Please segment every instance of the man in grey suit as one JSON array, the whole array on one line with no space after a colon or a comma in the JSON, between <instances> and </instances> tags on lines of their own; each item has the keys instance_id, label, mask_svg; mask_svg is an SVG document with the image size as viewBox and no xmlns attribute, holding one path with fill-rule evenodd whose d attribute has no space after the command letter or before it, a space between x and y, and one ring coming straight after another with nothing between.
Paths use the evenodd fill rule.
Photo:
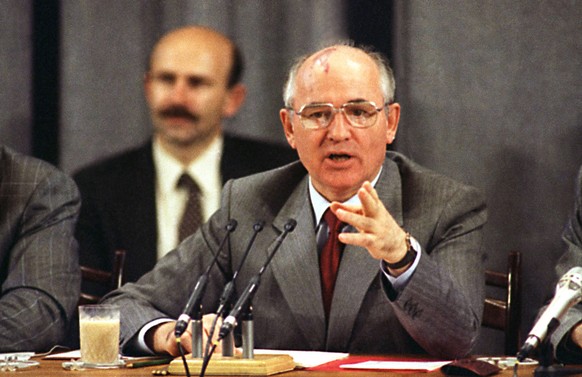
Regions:
<instances>
[{"instance_id":1,"label":"man in grey suit","mask_svg":"<svg viewBox=\"0 0 582 377\"><path fill-rule=\"evenodd\" d=\"M44 351L64 340L67 327L79 299L80 275L74 229L80 205L79 193L72 179L45 162L19 154L0 144L0 348L0 352L29 351Z\"/></svg>"},{"instance_id":2,"label":"man in grey suit","mask_svg":"<svg viewBox=\"0 0 582 377\"><path fill-rule=\"evenodd\" d=\"M223 190L220 208L201 229L185 241L135 284L129 284L108 296L107 302L122 306L121 343L125 353L148 352L178 354L172 319L180 315L198 277L209 265L215 253L219 253L218 265L211 270L209 285L202 306L206 314L216 310L221 289L231 278L240 262L256 221L266 222L236 280L236 287L239 294L266 261L289 219L295 219L298 225L285 239L262 276L262 283L252 301L255 332L255 345L260 348L335 351L355 353L388 353L429 354L446 358L460 357L469 353L478 335L484 299L482 231L487 215L482 195L475 189L425 169L398 153L386 152L386 145L393 142L398 126L401 105L394 102L394 79L391 69L378 54L345 45L335 45L300 59L291 69L284 93L285 107L279 113L287 140L298 153L301 161L278 169L227 182ZM330 292L322 288L327 281L320 269L319 253L323 256L327 247L327 226L320 220L327 217L328 207L340 221L349 225L340 235L329 239L344 245L330 299L324 303ZM227 246L219 250L228 219L236 219L239 223ZM191 344L189 334L181 337L181 343L188 352ZM317 244L324 244L321 253Z\"/></svg>"},{"instance_id":3,"label":"man in grey suit","mask_svg":"<svg viewBox=\"0 0 582 377\"><path fill-rule=\"evenodd\" d=\"M551 337L551 342L554 348L556 357L559 361L567 363L579 363L582 358L582 304L578 304L569 310L561 321L560 325L554 332ZM573 267L582 266L582 166L578 174L576 186L576 198L574 211L565 227L562 238L567 246L565 253L560 258L556 267L556 275L558 279Z\"/></svg>"}]
</instances>

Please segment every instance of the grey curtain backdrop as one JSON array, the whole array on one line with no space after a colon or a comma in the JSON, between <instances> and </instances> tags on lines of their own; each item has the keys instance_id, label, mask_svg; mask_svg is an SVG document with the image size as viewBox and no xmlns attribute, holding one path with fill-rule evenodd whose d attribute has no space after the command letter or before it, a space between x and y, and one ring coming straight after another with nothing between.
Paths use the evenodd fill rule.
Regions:
<instances>
[{"instance_id":1,"label":"grey curtain backdrop","mask_svg":"<svg viewBox=\"0 0 582 377\"><path fill-rule=\"evenodd\" d=\"M397 100L403 105L402 118L395 148L428 167L484 189L490 209L490 221L486 229L487 267L504 270L508 251L515 249L523 253L524 266L522 332L530 330L538 307L553 294L553 265L564 248L559 237L573 204L573 187L576 170L582 162L582 0L449 0L445 1L395 0L392 34L394 65L397 78ZM249 88L248 100L240 114L227 125L227 131L265 140L284 142L277 113L282 103L280 94L285 72L292 58L330 40L347 38L345 9L348 0L230 0L150 1L126 0L61 0L60 162L64 171L71 172L85 164L145 140L150 135L150 125L142 91L142 78L147 54L157 37L172 28L191 23L210 25L236 38L248 62L244 80ZM0 89L0 141L24 152L30 152L31 124L31 0L1 0L0 5ZM484 330L477 352L500 353L502 349L500 333ZM371 2L361 1L363 8Z\"/></svg>"},{"instance_id":2,"label":"grey curtain backdrop","mask_svg":"<svg viewBox=\"0 0 582 377\"><path fill-rule=\"evenodd\" d=\"M282 106L281 93L286 69L294 56L311 50L324 41L345 38L342 1L265 1L261 0L231 1L222 0L188 1L125 1L111 0L91 1L66 0L61 2L63 8L62 31L63 59L62 82L62 165L65 170L72 171L88 162L141 141L150 135L151 128L143 94L142 79L148 54L156 40L168 30L188 24L201 24L213 27L231 36L240 46L246 60L245 82L248 86L248 100L237 116L227 123L226 129L230 132L281 143L285 142L278 117L278 109Z\"/></svg>"},{"instance_id":3,"label":"grey curtain backdrop","mask_svg":"<svg viewBox=\"0 0 582 377\"><path fill-rule=\"evenodd\" d=\"M32 11L31 1L9 0L1 0L0 6L0 142L26 153L31 153L32 95L32 47L31 43L32 25L31 15Z\"/></svg>"},{"instance_id":4,"label":"grey curtain backdrop","mask_svg":"<svg viewBox=\"0 0 582 377\"><path fill-rule=\"evenodd\" d=\"M487 196L490 218L486 231L487 267L501 270L505 268L507 252L514 249L523 252L523 336L530 330L538 308L554 293L553 266L564 249L560 236L566 220L573 209L575 176L582 159L582 1L474 1L400 1L396 2L395 59L398 99L403 108L397 149L426 166L482 188ZM487 343L499 334L485 330L482 342Z\"/></svg>"}]
</instances>

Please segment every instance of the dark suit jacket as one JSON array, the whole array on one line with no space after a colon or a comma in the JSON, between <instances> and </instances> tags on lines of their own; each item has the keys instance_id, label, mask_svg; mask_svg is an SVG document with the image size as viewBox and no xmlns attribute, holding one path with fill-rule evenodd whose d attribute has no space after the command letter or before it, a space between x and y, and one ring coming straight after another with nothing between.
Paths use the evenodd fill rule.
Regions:
<instances>
[{"instance_id":1,"label":"dark suit jacket","mask_svg":"<svg viewBox=\"0 0 582 377\"><path fill-rule=\"evenodd\" d=\"M73 233L80 205L79 193L72 179L43 161L19 154L0 145L0 352L29 351L46 351L52 346L61 342L79 299L80 276L76 243Z\"/></svg>"},{"instance_id":2,"label":"dark suit jacket","mask_svg":"<svg viewBox=\"0 0 582 377\"><path fill-rule=\"evenodd\" d=\"M121 340L126 352L130 351L131 340L146 323L160 317L178 318L197 279L209 264L225 233L224 227L229 218L237 219L239 225L221 255L219 268L213 268L203 305L205 311L214 312L223 287L239 264L252 232L252 224L261 218L267 224L258 237L236 283L238 294L242 292L250 278L258 272L289 218L297 219L297 227L284 241L262 276L261 285L253 299L253 315L255 326L255 344L259 348L318 350L358 353L425 353L448 358L461 357L469 352L479 332L484 298L484 271L482 261L482 229L486 219L486 208L481 194L475 189L429 171L396 153L389 153L376 187L379 197L397 221L418 240L424 252L411 279L401 292L396 293L382 275L379 261L372 258L365 249L346 245L340 265L327 329L322 300L313 211L309 200L307 172L300 163L228 182L223 189L222 208L194 235L188 238L175 250L159 261L156 267L135 284L128 284L110 295L106 301L118 304L122 309Z\"/></svg>"},{"instance_id":3,"label":"dark suit jacket","mask_svg":"<svg viewBox=\"0 0 582 377\"><path fill-rule=\"evenodd\" d=\"M107 270L111 269L114 250L121 248L127 251L125 263L124 281L135 281L155 265L157 258L157 228L155 194L155 176L151 142L138 148L128 151L92 165L81 170L74 175L82 196L82 206L76 233L80 246L80 264ZM295 152L291 149L232 136L225 135L221 165L223 183L230 179L240 177L279 166L297 159Z\"/></svg>"}]
</instances>

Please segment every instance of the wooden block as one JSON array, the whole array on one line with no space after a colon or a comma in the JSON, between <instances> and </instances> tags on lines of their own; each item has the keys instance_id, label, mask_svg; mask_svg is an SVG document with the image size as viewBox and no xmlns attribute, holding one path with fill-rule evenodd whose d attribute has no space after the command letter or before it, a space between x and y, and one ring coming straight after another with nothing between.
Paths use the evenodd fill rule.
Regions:
<instances>
[{"instance_id":1,"label":"wooden block","mask_svg":"<svg viewBox=\"0 0 582 377\"><path fill-rule=\"evenodd\" d=\"M295 368L295 364L291 356L278 354L274 355L262 354L260 355L255 355L253 359L245 359L240 356L228 357L224 357L221 355L213 355L205 372L205 375L221 375L225 376L234 375L267 376L292 370ZM168 373L178 375L186 375L184 365L181 358L177 358L172 361L168 367ZM188 368L191 375L199 375L202 367L202 359L187 358Z\"/></svg>"}]
</instances>

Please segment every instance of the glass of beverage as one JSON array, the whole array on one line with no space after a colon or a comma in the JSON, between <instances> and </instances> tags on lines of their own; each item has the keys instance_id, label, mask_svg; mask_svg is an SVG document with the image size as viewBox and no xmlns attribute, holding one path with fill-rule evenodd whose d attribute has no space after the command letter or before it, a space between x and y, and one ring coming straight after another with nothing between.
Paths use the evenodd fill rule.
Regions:
<instances>
[{"instance_id":1,"label":"glass of beverage","mask_svg":"<svg viewBox=\"0 0 582 377\"><path fill-rule=\"evenodd\" d=\"M90 368L114 368L124 365L119 356L120 311L118 307L111 305L87 305L79 307L80 349L83 367Z\"/></svg>"}]
</instances>

